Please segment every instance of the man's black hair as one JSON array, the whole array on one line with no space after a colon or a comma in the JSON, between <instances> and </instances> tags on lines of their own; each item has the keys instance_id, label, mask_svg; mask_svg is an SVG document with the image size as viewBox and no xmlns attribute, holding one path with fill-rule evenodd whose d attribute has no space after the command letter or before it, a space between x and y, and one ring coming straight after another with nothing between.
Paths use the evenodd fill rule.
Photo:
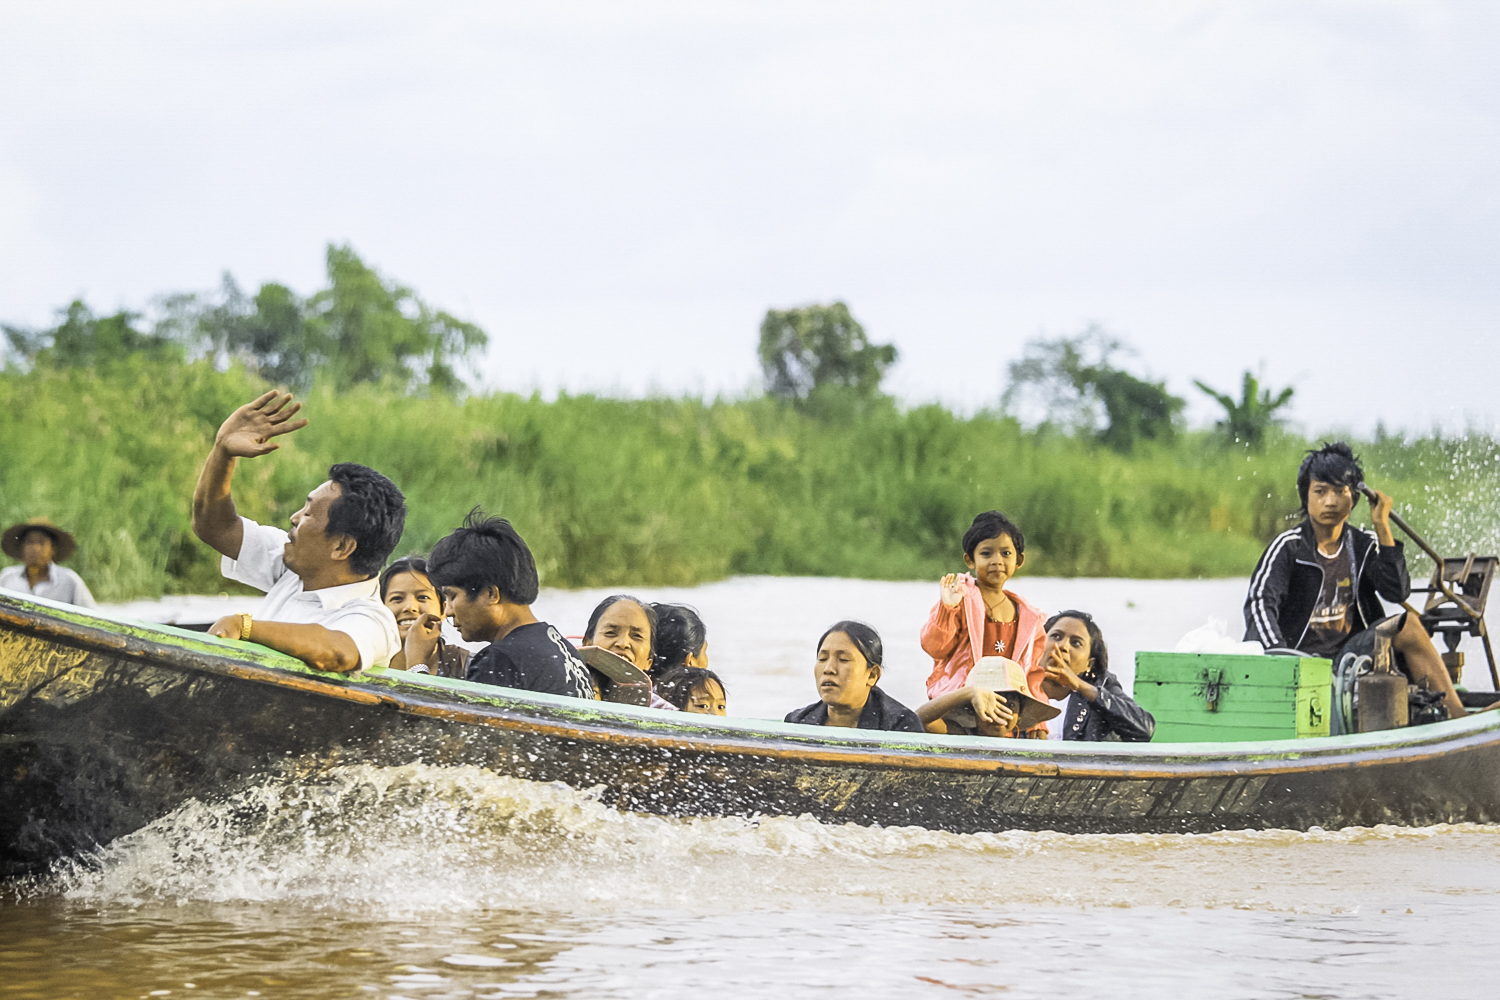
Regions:
<instances>
[{"instance_id":1,"label":"man's black hair","mask_svg":"<svg viewBox=\"0 0 1500 1000\"><path fill-rule=\"evenodd\" d=\"M1297 481L1302 513L1306 514L1308 510L1308 497L1312 480L1317 480L1335 486L1349 486L1356 507L1360 497L1358 485L1364 478L1363 470L1349 445L1342 441L1326 443L1319 449L1309 451L1300 466Z\"/></svg>"},{"instance_id":2,"label":"man's black hair","mask_svg":"<svg viewBox=\"0 0 1500 1000\"><path fill-rule=\"evenodd\" d=\"M539 579L534 559L529 548L507 519L487 516L477 505L467 516L464 525L436 543L428 560L428 576L436 588L453 587L463 589L472 599L487 587L495 586L504 602L520 605L531 605L536 600L539 590Z\"/></svg>"},{"instance_id":3,"label":"man's black hair","mask_svg":"<svg viewBox=\"0 0 1500 1000\"><path fill-rule=\"evenodd\" d=\"M597 625L605 611L612 606L623 601L635 604L641 609L647 619L649 632L650 666L654 668L655 662L658 626L658 617L654 605L628 594L615 594L605 598L596 607L588 620L583 638L586 644L593 644Z\"/></svg>"},{"instance_id":4,"label":"man's black hair","mask_svg":"<svg viewBox=\"0 0 1500 1000\"><path fill-rule=\"evenodd\" d=\"M1025 550L1025 540L1020 528L1004 514L996 509L977 515L963 536L962 543L965 557L972 559L977 546L986 539L995 538L1003 534L1010 536L1017 555L1023 555Z\"/></svg>"},{"instance_id":5,"label":"man's black hair","mask_svg":"<svg viewBox=\"0 0 1500 1000\"><path fill-rule=\"evenodd\" d=\"M657 619L653 634L655 671L659 672L683 666L688 656L695 655L702 650L706 641L706 628L695 608L685 605L657 603L652 606Z\"/></svg>"},{"instance_id":6,"label":"man's black hair","mask_svg":"<svg viewBox=\"0 0 1500 1000\"><path fill-rule=\"evenodd\" d=\"M399 542L404 530L406 507L404 495L390 479L368 467L353 463L338 463L329 468L329 479L341 487L342 493L329 507L326 534L348 536L356 542L356 549L349 559L350 570L367 578L376 575Z\"/></svg>"},{"instance_id":7,"label":"man's black hair","mask_svg":"<svg viewBox=\"0 0 1500 1000\"><path fill-rule=\"evenodd\" d=\"M1043 627L1043 635L1049 633L1056 622L1064 618L1072 618L1083 624L1090 639L1091 665L1089 670L1082 678L1092 683L1098 683L1108 671L1108 649L1099 627L1092 616L1088 613L1075 610L1065 610L1055 614L1046 620Z\"/></svg>"}]
</instances>

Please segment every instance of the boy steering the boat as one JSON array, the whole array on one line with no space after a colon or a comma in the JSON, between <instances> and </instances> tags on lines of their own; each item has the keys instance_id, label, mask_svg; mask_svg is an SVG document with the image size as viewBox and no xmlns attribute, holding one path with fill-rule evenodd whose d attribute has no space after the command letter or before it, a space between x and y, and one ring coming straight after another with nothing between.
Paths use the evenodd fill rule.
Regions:
<instances>
[{"instance_id":1,"label":"boy steering the boat","mask_svg":"<svg viewBox=\"0 0 1500 1000\"><path fill-rule=\"evenodd\" d=\"M1288 648L1337 662L1342 651L1361 634L1388 619L1380 600L1403 604L1412 592L1402 544L1394 539L1389 521L1393 498L1378 491L1371 511L1372 531L1346 525L1359 499L1358 487L1365 475L1350 447L1342 441L1309 452L1299 469L1297 484L1305 520L1273 540L1255 568L1245 605L1246 639L1260 642L1267 649ZM1438 652L1415 614L1403 611L1392 643L1398 664L1413 682L1441 696L1449 718L1463 718L1465 711Z\"/></svg>"},{"instance_id":2,"label":"boy steering the boat","mask_svg":"<svg viewBox=\"0 0 1500 1000\"><path fill-rule=\"evenodd\" d=\"M401 646L394 615L380 601L378 573L403 533L406 508L403 493L385 476L362 465L340 462L329 469L329 479L308 494L305 505L290 517L290 532L239 516L230 491L237 460L265 455L280 447L271 439L301 429L309 421L293 419L300 408L290 395L272 391L238 409L222 424L193 494L193 532L222 555L222 575L267 592L257 613L237 613L220 618L209 631L217 637L254 641L302 660L314 669L337 672L384 666Z\"/></svg>"}]
</instances>

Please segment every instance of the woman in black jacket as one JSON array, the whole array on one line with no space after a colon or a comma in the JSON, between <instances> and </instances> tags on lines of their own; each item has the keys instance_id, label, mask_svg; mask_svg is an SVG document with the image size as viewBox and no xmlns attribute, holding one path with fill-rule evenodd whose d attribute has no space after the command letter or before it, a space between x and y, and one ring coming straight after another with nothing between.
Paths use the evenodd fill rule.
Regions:
<instances>
[{"instance_id":1,"label":"woman in black jacket","mask_svg":"<svg viewBox=\"0 0 1500 1000\"><path fill-rule=\"evenodd\" d=\"M922 733L924 729L915 712L886 694L876 686L882 674L883 645L876 630L861 622L844 620L830 627L819 640L817 659L814 666L814 678L820 700L786 715L785 722L821 726Z\"/></svg>"},{"instance_id":2,"label":"woman in black jacket","mask_svg":"<svg viewBox=\"0 0 1500 1000\"><path fill-rule=\"evenodd\" d=\"M1062 725L1062 740L1147 742L1154 734L1154 718L1127 695L1117 677L1108 670L1108 650L1100 630L1090 614L1070 609L1054 615L1044 623L1045 642L1042 660L1047 673L1042 682L1043 692L1055 702L1067 699L1062 716L1048 723L1049 727Z\"/></svg>"}]
</instances>

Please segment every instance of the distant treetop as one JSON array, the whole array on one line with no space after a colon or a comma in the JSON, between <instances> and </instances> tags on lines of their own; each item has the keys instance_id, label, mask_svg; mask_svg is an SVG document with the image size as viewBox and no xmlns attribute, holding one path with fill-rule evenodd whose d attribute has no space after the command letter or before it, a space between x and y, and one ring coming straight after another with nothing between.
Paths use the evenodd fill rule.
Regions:
<instances>
[{"instance_id":1,"label":"distant treetop","mask_svg":"<svg viewBox=\"0 0 1500 1000\"><path fill-rule=\"evenodd\" d=\"M841 301L828 305L818 305L782 310L769 310L761 326L758 352L766 393L794 403L806 402L819 390L835 387L862 400L877 396L885 372L898 357L896 346L872 344L861 326Z\"/></svg>"},{"instance_id":2,"label":"distant treetop","mask_svg":"<svg viewBox=\"0 0 1500 1000\"><path fill-rule=\"evenodd\" d=\"M1002 407L1013 412L1018 405L1040 405L1045 415L1042 421L1077 429L1096 428L1102 408L1106 423L1103 429L1094 431L1100 443L1126 454L1141 440L1169 440L1174 436L1185 401L1167 391L1164 382L1153 382L1133 375L1114 365L1114 357L1130 350L1122 341L1105 333L1098 325L1092 325L1076 336L1034 340L1028 344L1022 359L1008 364L1008 385L1002 397Z\"/></svg>"},{"instance_id":3,"label":"distant treetop","mask_svg":"<svg viewBox=\"0 0 1500 1000\"><path fill-rule=\"evenodd\" d=\"M384 384L406 392L424 389L453 393L464 386L455 369L489 341L483 329L427 304L409 288L381 276L348 246L328 245L326 256L328 286L305 299L278 282L264 283L252 298L226 273L216 294L178 293L159 298L161 316L149 333L135 328L141 315L125 312L98 319L80 300L59 311L60 325L43 331L4 326L5 339L24 365L100 368L145 352L157 358L208 357L221 365L237 359L272 383L305 390L321 376L340 389L362 383Z\"/></svg>"}]
</instances>

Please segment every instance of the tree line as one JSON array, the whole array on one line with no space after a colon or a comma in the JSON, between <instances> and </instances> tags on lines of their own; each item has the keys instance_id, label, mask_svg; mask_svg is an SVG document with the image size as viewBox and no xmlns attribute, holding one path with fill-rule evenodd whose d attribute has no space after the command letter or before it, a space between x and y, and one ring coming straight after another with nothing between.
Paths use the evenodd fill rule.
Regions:
<instances>
[{"instance_id":1,"label":"tree line","mask_svg":"<svg viewBox=\"0 0 1500 1000\"><path fill-rule=\"evenodd\" d=\"M321 376L338 386L381 385L403 393L424 390L452 392L464 386L457 369L488 343L487 334L477 325L427 303L411 289L376 272L349 246L329 245L325 254L327 286L304 299L283 283L266 282L251 296L226 272L216 293L171 293L158 299L157 315L148 328L141 313L124 310L105 316L97 316L79 299L60 310L58 325L43 329L2 326L10 350L24 367L107 369L133 356L159 361L210 360L220 367L235 360L266 381L305 392Z\"/></svg>"},{"instance_id":2,"label":"tree line","mask_svg":"<svg viewBox=\"0 0 1500 1000\"><path fill-rule=\"evenodd\" d=\"M1122 454L1130 454L1141 441L1171 441L1180 429L1185 400L1167 391L1165 383L1136 376L1118 365L1116 360L1131 352L1127 344L1093 324L1077 336L1036 339L1027 344L1023 358L1008 363L1006 388L1000 399L1001 413L1010 413L1030 402L1044 412L1043 425L1094 436L1100 443ZM758 353L766 392L810 413L844 412L882 398L881 381L899 355L895 345L873 343L843 302L768 312L761 327ZM1295 393L1290 386L1277 392L1260 386L1257 376L1245 371L1238 400L1199 381L1193 384L1223 407L1226 416L1215 425L1225 441L1257 452L1264 448L1268 433L1285 423L1283 412Z\"/></svg>"},{"instance_id":3,"label":"tree line","mask_svg":"<svg viewBox=\"0 0 1500 1000\"><path fill-rule=\"evenodd\" d=\"M305 392L319 379L344 389L369 384L402 393L458 393L466 386L460 373L489 342L485 330L425 301L407 286L378 274L348 245L328 245L325 257L327 286L304 298L280 282L266 282L251 296L226 272L216 292L161 295L151 322L141 313L124 310L99 317L80 299L59 310L58 324L46 329L1 326L12 356L7 365L107 370L130 356L160 362L208 359L221 369L234 361L267 382ZM1091 438L1117 452L1129 455L1142 441L1170 442L1181 429L1185 400L1167 391L1165 383L1131 373L1121 363L1133 351L1095 324L1076 335L1032 340L1021 358L1008 363L999 413L1039 412L1039 425ZM900 355L895 345L874 343L844 302L768 310L760 327L758 353L766 395L821 419L852 419L892 400L882 390L883 379ZM1271 390L1247 369L1237 398L1196 380L1194 384L1225 411L1216 428L1224 441L1256 452L1264 448L1269 432L1281 425L1294 389Z\"/></svg>"}]
</instances>

